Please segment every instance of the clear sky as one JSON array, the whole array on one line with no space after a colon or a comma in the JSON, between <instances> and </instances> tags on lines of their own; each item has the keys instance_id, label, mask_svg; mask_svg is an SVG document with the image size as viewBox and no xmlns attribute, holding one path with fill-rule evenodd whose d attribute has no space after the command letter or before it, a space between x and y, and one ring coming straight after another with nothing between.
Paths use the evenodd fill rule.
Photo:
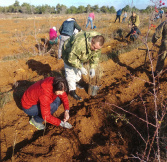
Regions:
<instances>
[{"instance_id":1,"label":"clear sky","mask_svg":"<svg viewBox=\"0 0 167 162\"><path fill-rule=\"evenodd\" d=\"M32 5L38 6L40 5L44 5L46 4L51 6L55 6L59 3L60 4L66 5L69 9L70 6L74 6L78 7L78 6L82 5L86 7L89 3L91 6L98 5L99 7L104 6L109 6L109 7L113 6L117 9L115 10L125 7L127 5L132 6L132 1L134 6L139 9L144 9L149 5L153 5L153 3L151 1L157 2L159 0L18 0L20 5L24 3L28 3ZM15 3L15 0L0 0L0 6L7 6L11 5ZM163 0L161 1L167 4L167 0Z\"/></svg>"}]
</instances>

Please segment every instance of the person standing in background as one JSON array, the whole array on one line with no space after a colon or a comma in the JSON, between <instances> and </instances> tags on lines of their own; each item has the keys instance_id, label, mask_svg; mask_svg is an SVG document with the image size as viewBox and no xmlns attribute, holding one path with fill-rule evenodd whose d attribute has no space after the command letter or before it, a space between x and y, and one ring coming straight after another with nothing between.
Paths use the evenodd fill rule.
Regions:
<instances>
[{"instance_id":1,"label":"person standing in background","mask_svg":"<svg viewBox=\"0 0 167 162\"><path fill-rule=\"evenodd\" d=\"M164 15L164 10L162 10L162 7L159 11L159 15L162 20L163 13Z\"/></svg>"},{"instance_id":2,"label":"person standing in background","mask_svg":"<svg viewBox=\"0 0 167 162\"><path fill-rule=\"evenodd\" d=\"M88 26L90 21L91 27L92 30L93 28L93 21L95 20L95 16L93 11L92 13L90 13L88 17L87 22L86 29Z\"/></svg>"},{"instance_id":3,"label":"person standing in background","mask_svg":"<svg viewBox=\"0 0 167 162\"><path fill-rule=\"evenodd\" d=\"M120 18L122 13L122 9L119 9L117 12L115 21L114 24L118 18L119 20L119 24L120 22Z\"/></svg>"},{"instance_id":4,"label":"person standing in background","mask_svg":"<svg viewBox=\"0 0 167 162\"><path fill-rule=\"evenodd\" d=\"M122 23L126 21L125 20L127 16L127 12L125 11L123 16Z\"/></svg>"}]
</instances>

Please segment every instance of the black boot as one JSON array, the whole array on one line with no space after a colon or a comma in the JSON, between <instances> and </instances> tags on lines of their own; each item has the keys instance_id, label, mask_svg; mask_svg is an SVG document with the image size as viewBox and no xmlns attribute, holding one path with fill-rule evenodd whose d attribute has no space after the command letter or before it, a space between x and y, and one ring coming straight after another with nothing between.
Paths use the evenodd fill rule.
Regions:
<instances>
[{"instance_id":1,"label":"black boot","mask_svg":"<svg viewBox=\"0 0 167 162\"><path fill-rule=\"evenodd\" d=\"M70 95L75 99L77 100L81 100L83 99L76 94L75 90L71 90L73 91L70 91Z\"/></svg>"},{"instance_id":2,"label":"black boot","mask_svg":"<svg viewBox=\"0 0 167 162\"><path fill-rule=\"evenodd\" d=\"M76 87L80 89L84 89L84 87L83 87L77 83L76 82Z\"/></svg>"}]
</instances>

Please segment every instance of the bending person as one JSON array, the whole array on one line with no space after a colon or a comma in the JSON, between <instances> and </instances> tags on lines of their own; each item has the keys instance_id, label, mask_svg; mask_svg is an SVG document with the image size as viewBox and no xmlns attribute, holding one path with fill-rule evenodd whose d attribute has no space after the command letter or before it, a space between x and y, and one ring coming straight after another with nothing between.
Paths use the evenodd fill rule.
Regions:
<instances>
[{"instance_id":1,"label":"bending person","mask_svg":"<svg viewBox=\"0 0 167 162\"><path fill-rule=\"evenodd\" d=\"M57 44L58 40L57 34L56 27L54 27L50 29L49 35L50 39L49 42L51 45L56 44Z\"/></svg>"},{"instance_id":2,"label":"bending person","mask_svg":"<svg viewBox=\"0 0 167 162\"><path fill-rule=\"evenodd\" d=\"M66 79L68 83L70 94L73 98L77 100L81 100L81 97L78 96L75 91L76 89L76 83L81 79L81 75L87 75L87 71L83 66L84 63L89 62L90 66L90 70L89 73L90 77L94 77L95 75L95 68L99 62L99 58L101 54L101 49L104 43L104 38L100 33L93 31L91 32L81 32L79 33L75 36L70 37L64 44L62 50L62 57L64 61L64 63Z\"/></svg>"},{"instance_id":3,"label":"bending person","mask_svg":"<svg viewBox=\"0 0 167 162\"><path fill-rule=\"evenodd\" d=\"M70 18L68 19L65 21L64 21L59 30L60 36L60 42L58 52L58 59L61 59L62 53L62 47L65 41L72 36L72 35L77 33L75 29L78 29L76 30L81 31L81 28L77 23L74 18Z\"/></svg>"},{"instance_id":4,"label":"bending person","mask_svg":"<svg viewBox=\"0 0 167 162\"><path fill-rule=\"evenodd\" d=\"M39 130L41 130L45 129L45 125L41 123L45 121L49 123L57 126L61 126L67 128L71 128L72 126L67 121L69 118L69 105L67 93L68 93L68 87L67 83L65 79L61 77L49 77L47 78L39 81L29 87L25 92L21 100L22 106L23 111L30 116L31 116L29 123L33 125ZM58 108L61 104L62 102L65 110L64 115L64 120L62 121L52 115Z\"/></svg>"},{"instance_id":5,"label":"bending person","mask_svg":"<svg viewBox=\"0 0 167 162\"><path fill-rule=\"evenodd\" d=\"M90 22L91 25L91 29L93 29L93 21L95 20L95 16L93 11L92 13L90 13L88 17L87 22L86 29L88 26Z\"/></svg>"}]
</instances>

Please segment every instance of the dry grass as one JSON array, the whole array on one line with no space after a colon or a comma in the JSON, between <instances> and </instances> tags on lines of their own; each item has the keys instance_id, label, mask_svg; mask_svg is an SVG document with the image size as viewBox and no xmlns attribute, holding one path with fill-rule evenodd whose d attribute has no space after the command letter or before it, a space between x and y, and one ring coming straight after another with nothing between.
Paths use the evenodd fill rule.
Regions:
<instances>
[{"instance_id":1,"label":"dry grass","mask_svg":"<svg viewBox=\"0 0 167 162\"><path fill-rule=\"evenodd\" d=\"M10 91L4 93L0 93L0 107L1 109L4 105L13 100L13 93Z\"/></svg>"}]
</instances>

